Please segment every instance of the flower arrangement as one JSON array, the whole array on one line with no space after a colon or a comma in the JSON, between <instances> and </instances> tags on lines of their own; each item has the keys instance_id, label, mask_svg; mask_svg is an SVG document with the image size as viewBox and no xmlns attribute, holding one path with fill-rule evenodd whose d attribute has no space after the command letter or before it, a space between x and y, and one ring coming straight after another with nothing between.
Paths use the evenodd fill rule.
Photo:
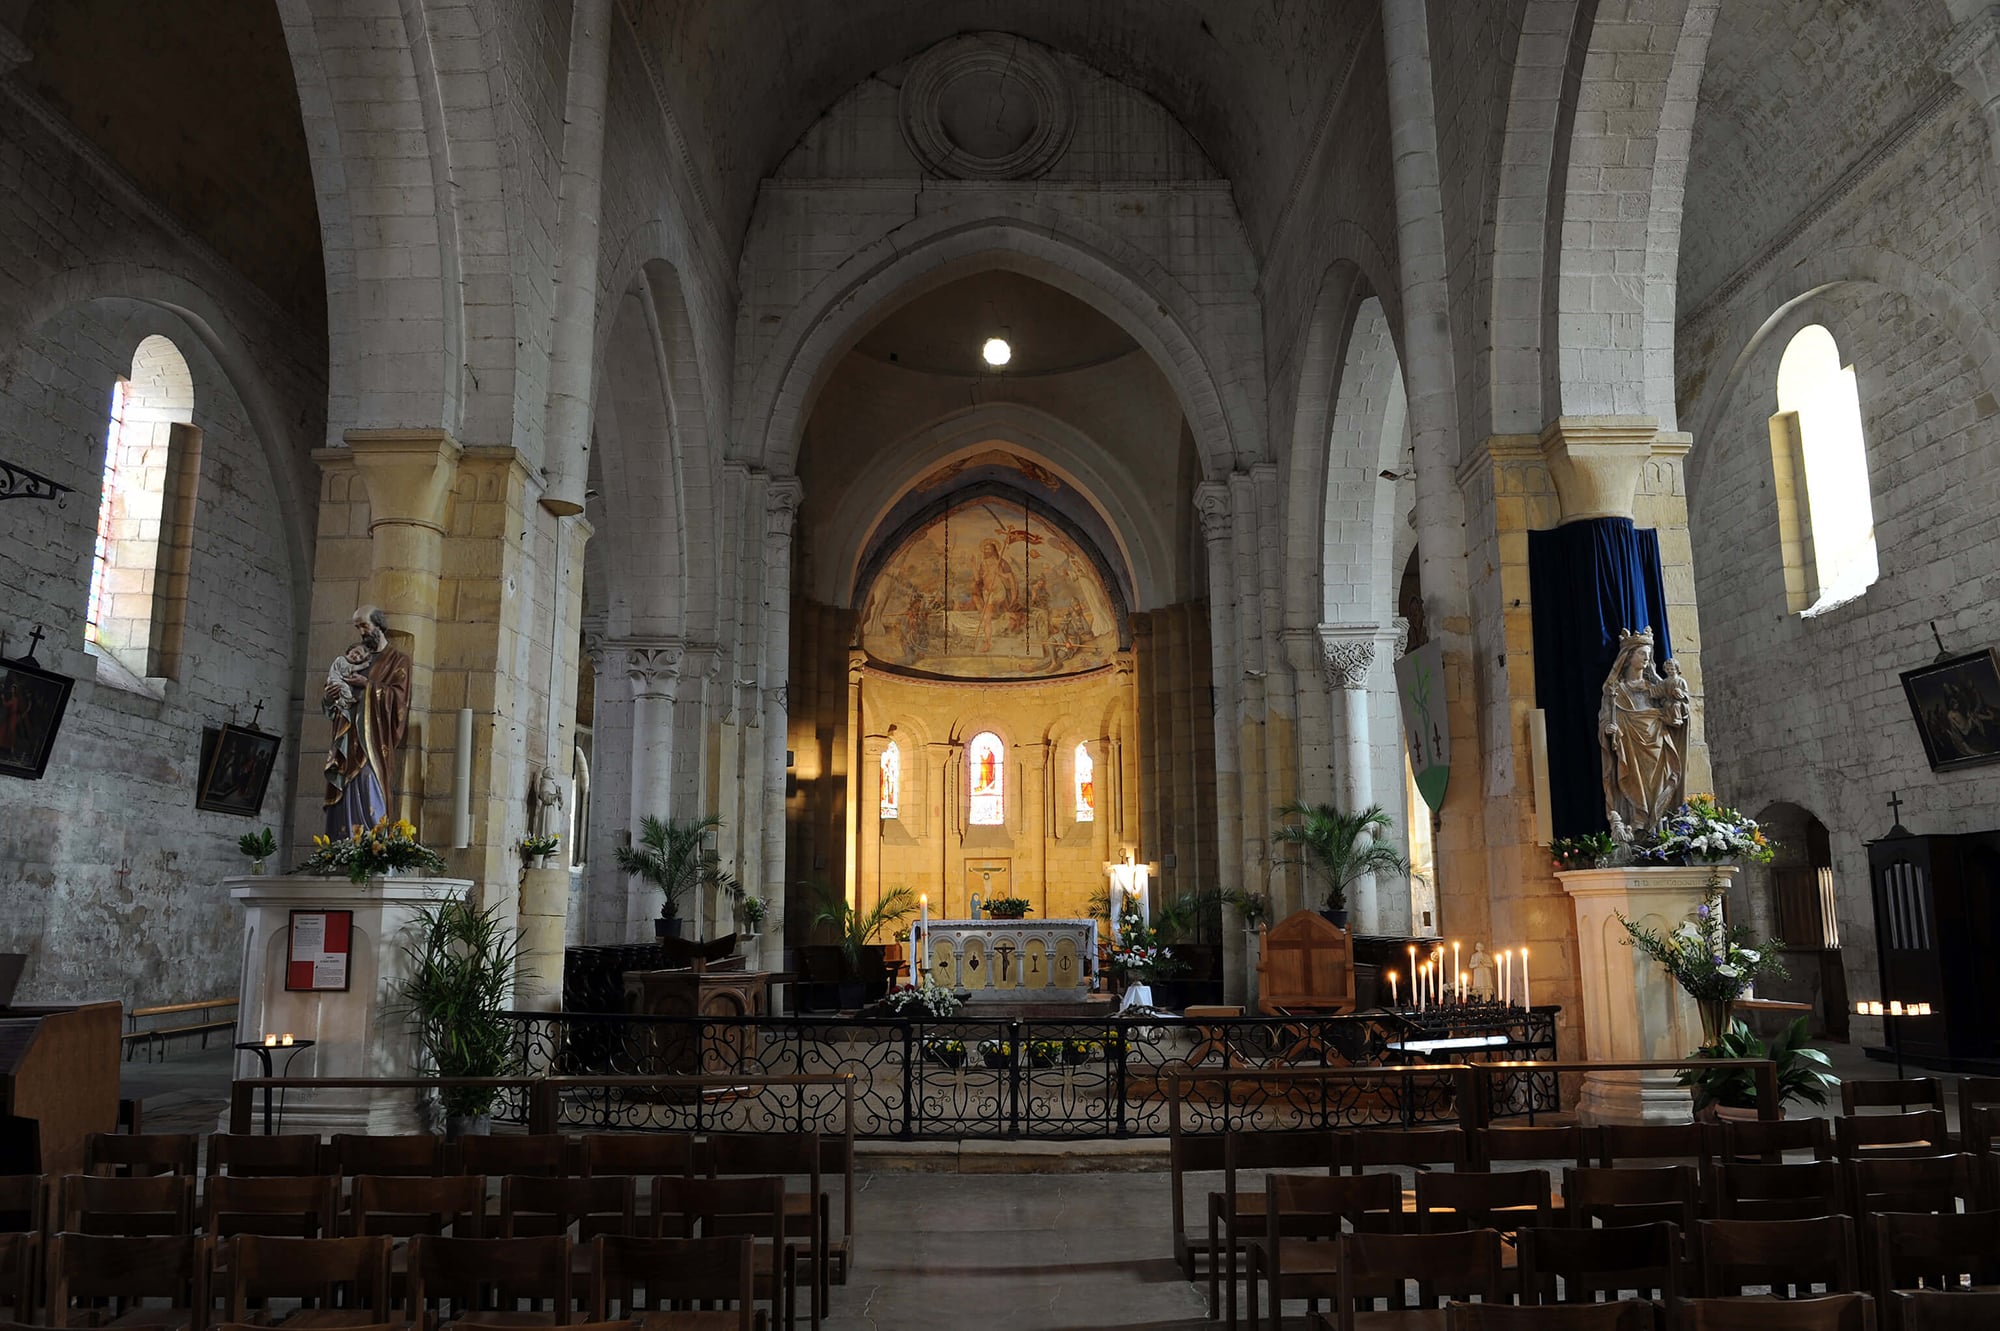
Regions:
<instances>
[{"instance_id":1,"label":"flower arrangement","mask_svg":"<svg viewBox=\"0 0 2000 1331\"><path fill-rule=\"evenodd\" d=\"M239 852L253 862L253 872L263 872L264 862L276 852L276 842L271 829L267 826L259 833L246 833L240 836L237 843Z\"/></svg>"},{"instance_id":2,"label":"flower arrangement","mask_svg":"<svg viewBox=\"0 0 2000 1331\"><path fill-rule=\"evenodd\" d=\"M1242 920L1245 928L1253 931L1271 918L1271 902L1267 893L1234 888L1226 894L1226 901L1235 908Z\"/></svg>"},{"instance_id":3,"label":"flower arrangement","mask_svg":"<svg viewBox=\"0 0 2000 1331\"><path fill-rule=\"evenodd\" d=\"M901 985L892 990L884 1001L897 1017L923 1019L942 1019L955 1015L962 1006L957 997L950 991L933 981L926 980L920 985Z\"/></svg>"},{"instance_id":4,"label":"flower arrangement","mask_svg":"<svg viewBox=\"0 0 2000 1331\"><path fill-rule=\"evenodd\" d=\"M979 1041L976 1049L986 1066L993 1068L1005 1067L1012 1061L1014 1054L1014 1047L1011 1041L995 1039L986 1039Z\"/></svg>"},{"instance_id":5,"label":"flower arrangement","mask_svg":"<svg viewBox=\"0 0 2000 1331\"><path fill-rule=\"evenodd\" d=\"M746 927L745 932L752 934L761 933L763 924L768 915L768 903L760 897L752 895L745 895L738 904L738 913L741 920Z\"/></svg>"},{"instance_id":6,"label":"flower arrangement","mask_svg":"<svg viewBox=\"0 0 2000 1331\"><path fill-rule=\"evenodd\" d=\"M1032 903L1025 897L1006 896L989 899L984 904L984 909L990 919L1021 919L1026 917L1032 908Z\"/></svg>"},{"instance_id":7,"label":"flower arrangement","mask_svg":"<svg viewBox=\"0 0 2000 1331\"><path fill-rule=\"evenodd\" d=\"M1549 845L1558 871L1565 871L1603 867L1611 863L1619 848L1614 838L1607 832L1598 832L1576 837L1558 838Z\"/></svg>"},{"instance_id":8,"label":"flower arrangement","mask_svg":"<svg viewBox=\"0 0 2000 1331\"><path fill-rule=\"evenodd\" d=\"M1107 949L1108 962L1117 977L1130 984L1149 985L1158 979L1170 976L1176 969L1171 948L1161 945L1157 931L1144 922L1136 906L1128 902L1120 917L1117 939Z\"/></svg>"},{"instance_id":9,"label":"flower arrangement","mask_svg":"<svg viewBox=\"0 0 2000 1331\"><path fill-rule=\"evenodd\" d=\"M1732 809L1719 805L1712 794L1697 794L1668 815L1658 828L1637 837L1633 844L1634 860L1646 864L1679 865L1738 861L1762 864L1771 861L1777 847L1765 837L1757 822Z\"/></svg>"},{"instance_id":10,"label":"flower arrangement","mask_svg":"<svg viewBox=\"0 0 2000 1331\"><path fill-rule=\"evenodd\" d=\"M356 884L385 873L415 870L441 875L447 868L442 857L416 840L414 826L406 820L382 818L371 829L356 825L349 837L337 841L324 834L313 837L314 852L294 872L330 877L343 874Z\"/></svg>"},{"instance_id":11,"label":"flower arrangement","mask_svg":"<svg viewBox=\"0 0 2000 1331\"><path fill-rule=\"evenodd\" d=\"M526 858L532 859L554 854L559 845L560 836L556 834L532 834L522 838L518 844L521 854Z\"/></svg>"},{"instance_id":12,"label":"flower arrangement","mask_svg":"<svg viewBox=\"0 0 2000 1331\"><path fill-rule=\"evenodd\" d=\"M947 1068L957 1068L964 1062L966 1051L963 1041L955 1038L930 1037L923 1040L921 1047L925 1057Z\"/></svg>"},{"instance_id":13,"label":"flower arrangement","mask_svg":"<svg viewBox=\"0 0 2000 1331\"><path fill-rule=\"evenodd\" d=\"M1783 978L1786 970L1776 952L1776 939L1759 947L1747 925L1726 923L1723 910L1723 891L1719 883L1712 886L1705 900L1669 935L1619 916L1631 943L1661 965L1690 996L1701 1002L1727 1003L1737 998L1761 976Z\"/></svg>"}]
</instances>

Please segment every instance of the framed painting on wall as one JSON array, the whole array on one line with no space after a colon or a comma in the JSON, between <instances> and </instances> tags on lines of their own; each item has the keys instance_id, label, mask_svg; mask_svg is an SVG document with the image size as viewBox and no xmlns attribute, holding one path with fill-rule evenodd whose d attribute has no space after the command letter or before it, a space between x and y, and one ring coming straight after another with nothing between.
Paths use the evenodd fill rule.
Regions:
<instances>
[{"instance_id":1,"label":"framed painting on wall","mask_svg":"<svg viewBox=\"0 0 2000 1331\"><path fill-rule=\"evenodd\" d=\"M1948 771L2000 761L2000 654L1990 648L1934 662L1900 675L1930 765L1934 771Z\"/></svg>"},{"instance_id":2,"label":"framed painting on wall","mask_svg":"<svg viewBox=\"0 0 2000 1331\"><path fill-rule=\"evenodd\" d=\"M29 661L0 659L0 773L34 781L44 775L74 682Z\"/></svg>"},{"instance_id":3,"label":"framed painting on wall","mask_svg":"<svg viewBox=\"0 0 2000 1331\"><path fill-rule=\"evenodd\" d=\"M228 725L204 728L202 755L196 805L201 810L255 817L260 812L266 788L278 754L280 738L250 727Z\"/></svg>"}]
</instances>

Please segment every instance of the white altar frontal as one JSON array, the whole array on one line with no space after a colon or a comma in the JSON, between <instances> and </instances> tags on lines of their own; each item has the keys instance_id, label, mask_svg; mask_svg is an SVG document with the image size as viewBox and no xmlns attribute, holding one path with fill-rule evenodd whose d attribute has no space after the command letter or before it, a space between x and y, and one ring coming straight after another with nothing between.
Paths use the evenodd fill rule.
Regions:
<instances>
[{"instance_id":1,"label":"white altar frontal","mask_svg":"<svg viewBox=\"0 0 2000 1331\"><path fill-rule=\"evenodd\" d=\"M1098 921L1090 919L1008 920L933 920L914 928L919 940L914 951L930 980L948 989L968 991L972 1003L1080 1001L1090 994L1096 970Z\"/></svg>"}]
</instances>

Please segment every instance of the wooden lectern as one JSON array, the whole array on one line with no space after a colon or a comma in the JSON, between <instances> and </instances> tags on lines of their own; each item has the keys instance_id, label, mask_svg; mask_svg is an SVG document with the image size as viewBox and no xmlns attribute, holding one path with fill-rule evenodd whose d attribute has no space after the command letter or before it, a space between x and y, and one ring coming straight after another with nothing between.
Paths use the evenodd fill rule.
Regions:
<instances>
[{"instance_id":1,"label":"wooden lectern","mask_svg":"<svg viewBox=\"0 0 2000 1331\"><path fill-rule=\"evenodd\" d=\"M1351 936L1314 911L1300 911L1264 931L1258 966L1259 1011L1267 1015L1300 1015L1353 1011L1356 1001Z\"/></svg>"},{"instance_id":2,"label":"wooden lectern","mask_svg":"<svg viewBox=\"0 0 2000 1331\"><path fill-rule=\"evenodd\" d=\"M664 1075L684 1075L741 1069L756 1052L755 1024L703 1026L702 1018L762 1017L769 1014L768 994L773 973L747 971L742 957L711 963L697 959L690 968L625 972L626 1011L636 1015L683 1018L684 1022L657 1024L639 1034L651 1051L644 1070Z\"/></svg>"},{"instance_id":3,"label":"wooden lectern","mask_svg":"<svg viewBox=\"0 0 2000 1331\"><path fill-rule=\"evenodd\" d=\"M0 1007L0 1115L37 1122L40 1145L38 1172L59 1175L82 1172L85 1140L90 1133L116 1131L120 1080L121 1004L111 1002L69 1007Z\"/></svg>"}]
</instances>

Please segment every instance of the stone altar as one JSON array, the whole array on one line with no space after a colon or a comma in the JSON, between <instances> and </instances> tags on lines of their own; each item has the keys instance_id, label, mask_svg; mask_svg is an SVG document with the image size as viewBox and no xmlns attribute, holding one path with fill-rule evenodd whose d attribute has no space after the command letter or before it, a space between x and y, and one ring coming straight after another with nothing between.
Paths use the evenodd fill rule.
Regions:
<instances>
[{"instance_id":1,"label":"stone altar","mask_svg":"<svg viewBox=\"0 0 2000 1331\"><path fill-rule=\"evenodd\" d=\"M1016 920L933 920L914 929L920 940L915 951L930 979L948 989L969 991L974 1003L1082 1000L1090 994L1096 974L1098 923L1095 919Z\"/></svg>"}]
</instances>

